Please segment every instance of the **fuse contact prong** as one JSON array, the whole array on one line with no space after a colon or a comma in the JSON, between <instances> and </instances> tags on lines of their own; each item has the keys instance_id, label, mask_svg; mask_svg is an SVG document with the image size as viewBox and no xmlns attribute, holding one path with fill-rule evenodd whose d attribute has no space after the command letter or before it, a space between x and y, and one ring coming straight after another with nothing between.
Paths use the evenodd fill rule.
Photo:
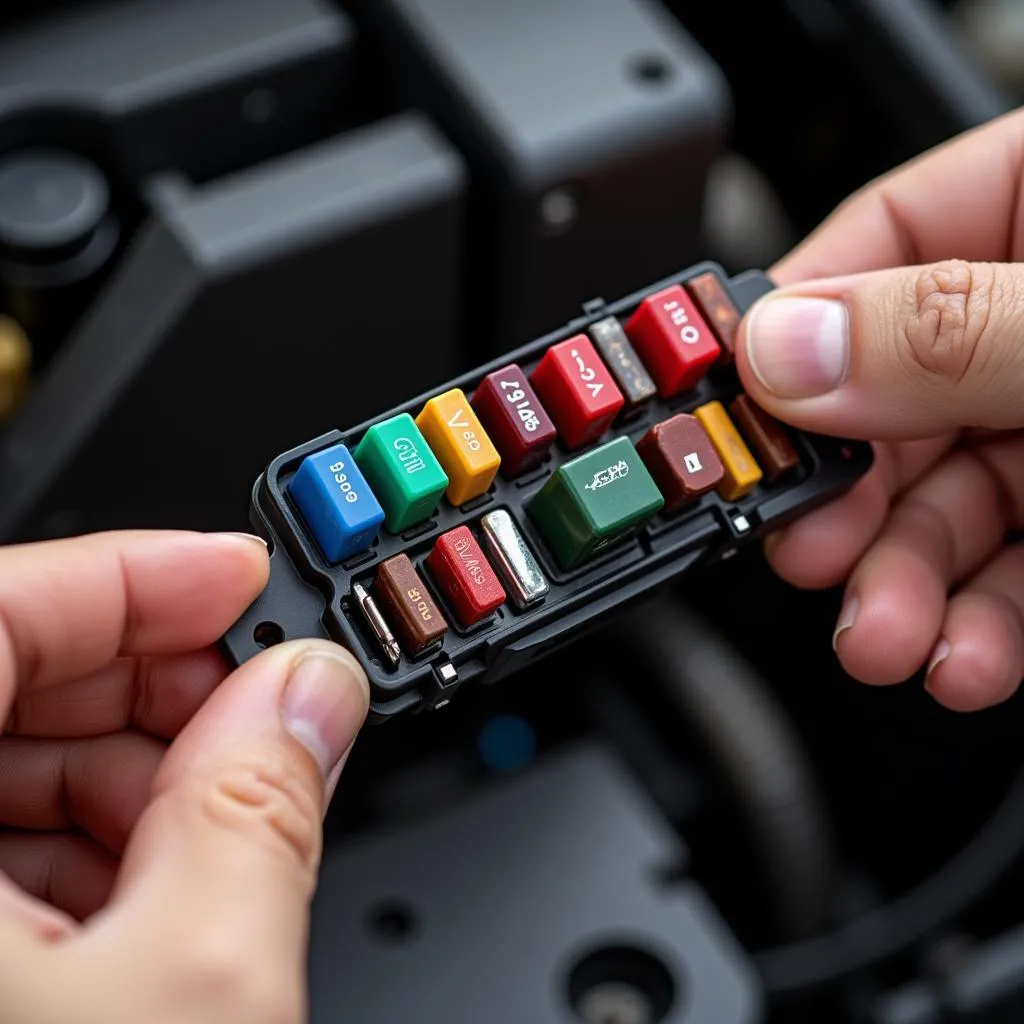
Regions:
<instances>
[{"instance_id":1,"label":"fuse contact prong","mask_svg":"<svg viewBox=\"0 0 1024 1024\"><path fill-rule=\"evenodd\" d=\"M393 667L398 665L401 657L401 650L398 642L373 599L360 583L353 583L352 594L367 624Z\"/></svg>"}]
</instances>

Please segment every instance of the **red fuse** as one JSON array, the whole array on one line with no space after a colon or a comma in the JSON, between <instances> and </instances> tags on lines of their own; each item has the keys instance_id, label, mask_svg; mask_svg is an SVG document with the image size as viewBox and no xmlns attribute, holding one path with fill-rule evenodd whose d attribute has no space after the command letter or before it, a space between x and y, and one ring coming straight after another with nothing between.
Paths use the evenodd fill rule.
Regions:
<instances>
[{"instance_id":1,"label":"red fuse","mask_svg":"<svg viewBox=\"0 0 1024 1024\"><path fill-rule=\"evenodd\" d=\"M520 367L513 363L485 377L474 394L471 404L486 431L501 455L501 470L506 477L513 478L541 464L556 438L556 430Z\"/></svg>"},{"instance_id":2,"label":"red fuse","mask_svg":"<svg viewBox=\"0 0 1024 1024\"><path fill-rule=\"evenodd\" d=\"M441 535L426 560L426 566L453 609L461 625L467 628L486 618L506 600L506 594L494 571L468 527L462 526Z\"/></svg>"},{"instance_id":3,"label":"red fuse","mask_svg":"<svg viewBox=\"0 0 1024 1024\"><path fill-rule=\"evenodd\" d=\"M681 286L675 285L646 298L626 324L626 331L657 384L661 398L671 398L696 385L720 356L721 350L711 330L698 312L692 299Z\"/></svg>"},{"instance_id":4,"label":"red fuse","mask_svg":"<svg viewBox=\"0 0 1024 1024\"><path fill-rule=\"evenodd\" d=\"M553 346L548 350L531 376L531 381L554 421L563 442L570 449L580 448L598 439L606 431L625 404L624 398L590 340L581 334Z\"/></svg>"}]
</instances>

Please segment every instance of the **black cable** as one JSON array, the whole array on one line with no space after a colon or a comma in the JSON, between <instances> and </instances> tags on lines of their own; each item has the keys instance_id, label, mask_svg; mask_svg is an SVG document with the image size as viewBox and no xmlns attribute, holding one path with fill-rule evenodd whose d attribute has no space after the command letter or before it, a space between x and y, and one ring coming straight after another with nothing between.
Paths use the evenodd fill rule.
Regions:
<instances>
[{"instance_id":1,"label":"black cable","mask_svg":"<svg viewBox=\"0 0 1024 1024\"><path fill-rule=\"evenodd\" d=\"M804 938L758 954L755 959L770 997L809 993L846 980L911 950L932 932L956 920L1024 858L1024 771L1014 780L1001 803L969 843L931 877L904 895L826 933L835 861L824 814L798 739L793 735L785 713L749 666L683 607L667 601L634 615L617 641L633 666L642 665L659 682L697 733L738 800L772 883L780 920L791 934L803 930Z\"/></svg>"},{"instance_id":2,"label":"black cable","mask_svg":"<svg viewBox=\"0 0 1024 1024\"><path fill-rule=\"evenodd\" d=\"M997 809L968 845L923 883L901 897L827 934L759 954L756 960L770 995L781 996L805 992L838 982L907 951L927 937L929 933L957 918L1002 878L1024 856L1024 772L1020 773Z\"/></svg>"},{"instance_id":3,"label":"black cable","mask_svg":"<svg viewBox=\"0 0 1024 1024\"><path fill-rule=\"evenodd\" d=\"M739 808L755 854L761 859L766 885L784 942L808 938L831 924L835 859L826 809L815 784L813 770L784 709L777 702L764 680L724 641L679 604L666 600L646 607L623 623L611 649L635 672L638 668L658 683L699 741Z\"/></svg>"}]
</instances>

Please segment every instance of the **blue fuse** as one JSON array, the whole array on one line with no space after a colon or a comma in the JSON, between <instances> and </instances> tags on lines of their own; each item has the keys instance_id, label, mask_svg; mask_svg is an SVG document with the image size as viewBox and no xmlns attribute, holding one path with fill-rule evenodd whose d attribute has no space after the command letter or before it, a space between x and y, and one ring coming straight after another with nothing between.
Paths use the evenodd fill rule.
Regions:
<instances>
[{"instance_id":1,"label":"blue fuse","mask_svg":"<svg viewBox=\"0 0 1024 1024\"><path fill-rule=\"evenodd\" d=\"M346 447L339 444L305 458L289 486L289 492L328 561L340 562L367 549L373 542L385 517L384 511Z\"/></svg>"}]
</instances>

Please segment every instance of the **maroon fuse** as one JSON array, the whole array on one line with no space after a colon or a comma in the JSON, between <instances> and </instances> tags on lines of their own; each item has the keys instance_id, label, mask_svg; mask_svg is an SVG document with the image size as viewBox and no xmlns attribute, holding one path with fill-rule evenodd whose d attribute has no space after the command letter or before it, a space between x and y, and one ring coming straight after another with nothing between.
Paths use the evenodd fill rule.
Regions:
<instances>
[{"instance_id":1,"label":"maroon fuse","mask_svg":"<svg viewBox=\"0 0 1024 1024\"><path fill-rule=\"evenodd\" d=\"M664 513L669 514L689 504L721 483L724 476L724 468L711 440L701 423L692 415L679 414L651 427L635 448L665 499Z\"/></svg>"},{"instance_id":2,"label":"maroon fuse","mask_svg":"<svg viewBox=\"0 0 1024 1024\"><path fill-rule=\"evenodd\" d=\"M556 437L556 429L520 367L513 363L485 377L472 398L471 405L501 456L501 471L508 479L520 475L537 466L544 460Z\"/></svg>"}]
</instances>

